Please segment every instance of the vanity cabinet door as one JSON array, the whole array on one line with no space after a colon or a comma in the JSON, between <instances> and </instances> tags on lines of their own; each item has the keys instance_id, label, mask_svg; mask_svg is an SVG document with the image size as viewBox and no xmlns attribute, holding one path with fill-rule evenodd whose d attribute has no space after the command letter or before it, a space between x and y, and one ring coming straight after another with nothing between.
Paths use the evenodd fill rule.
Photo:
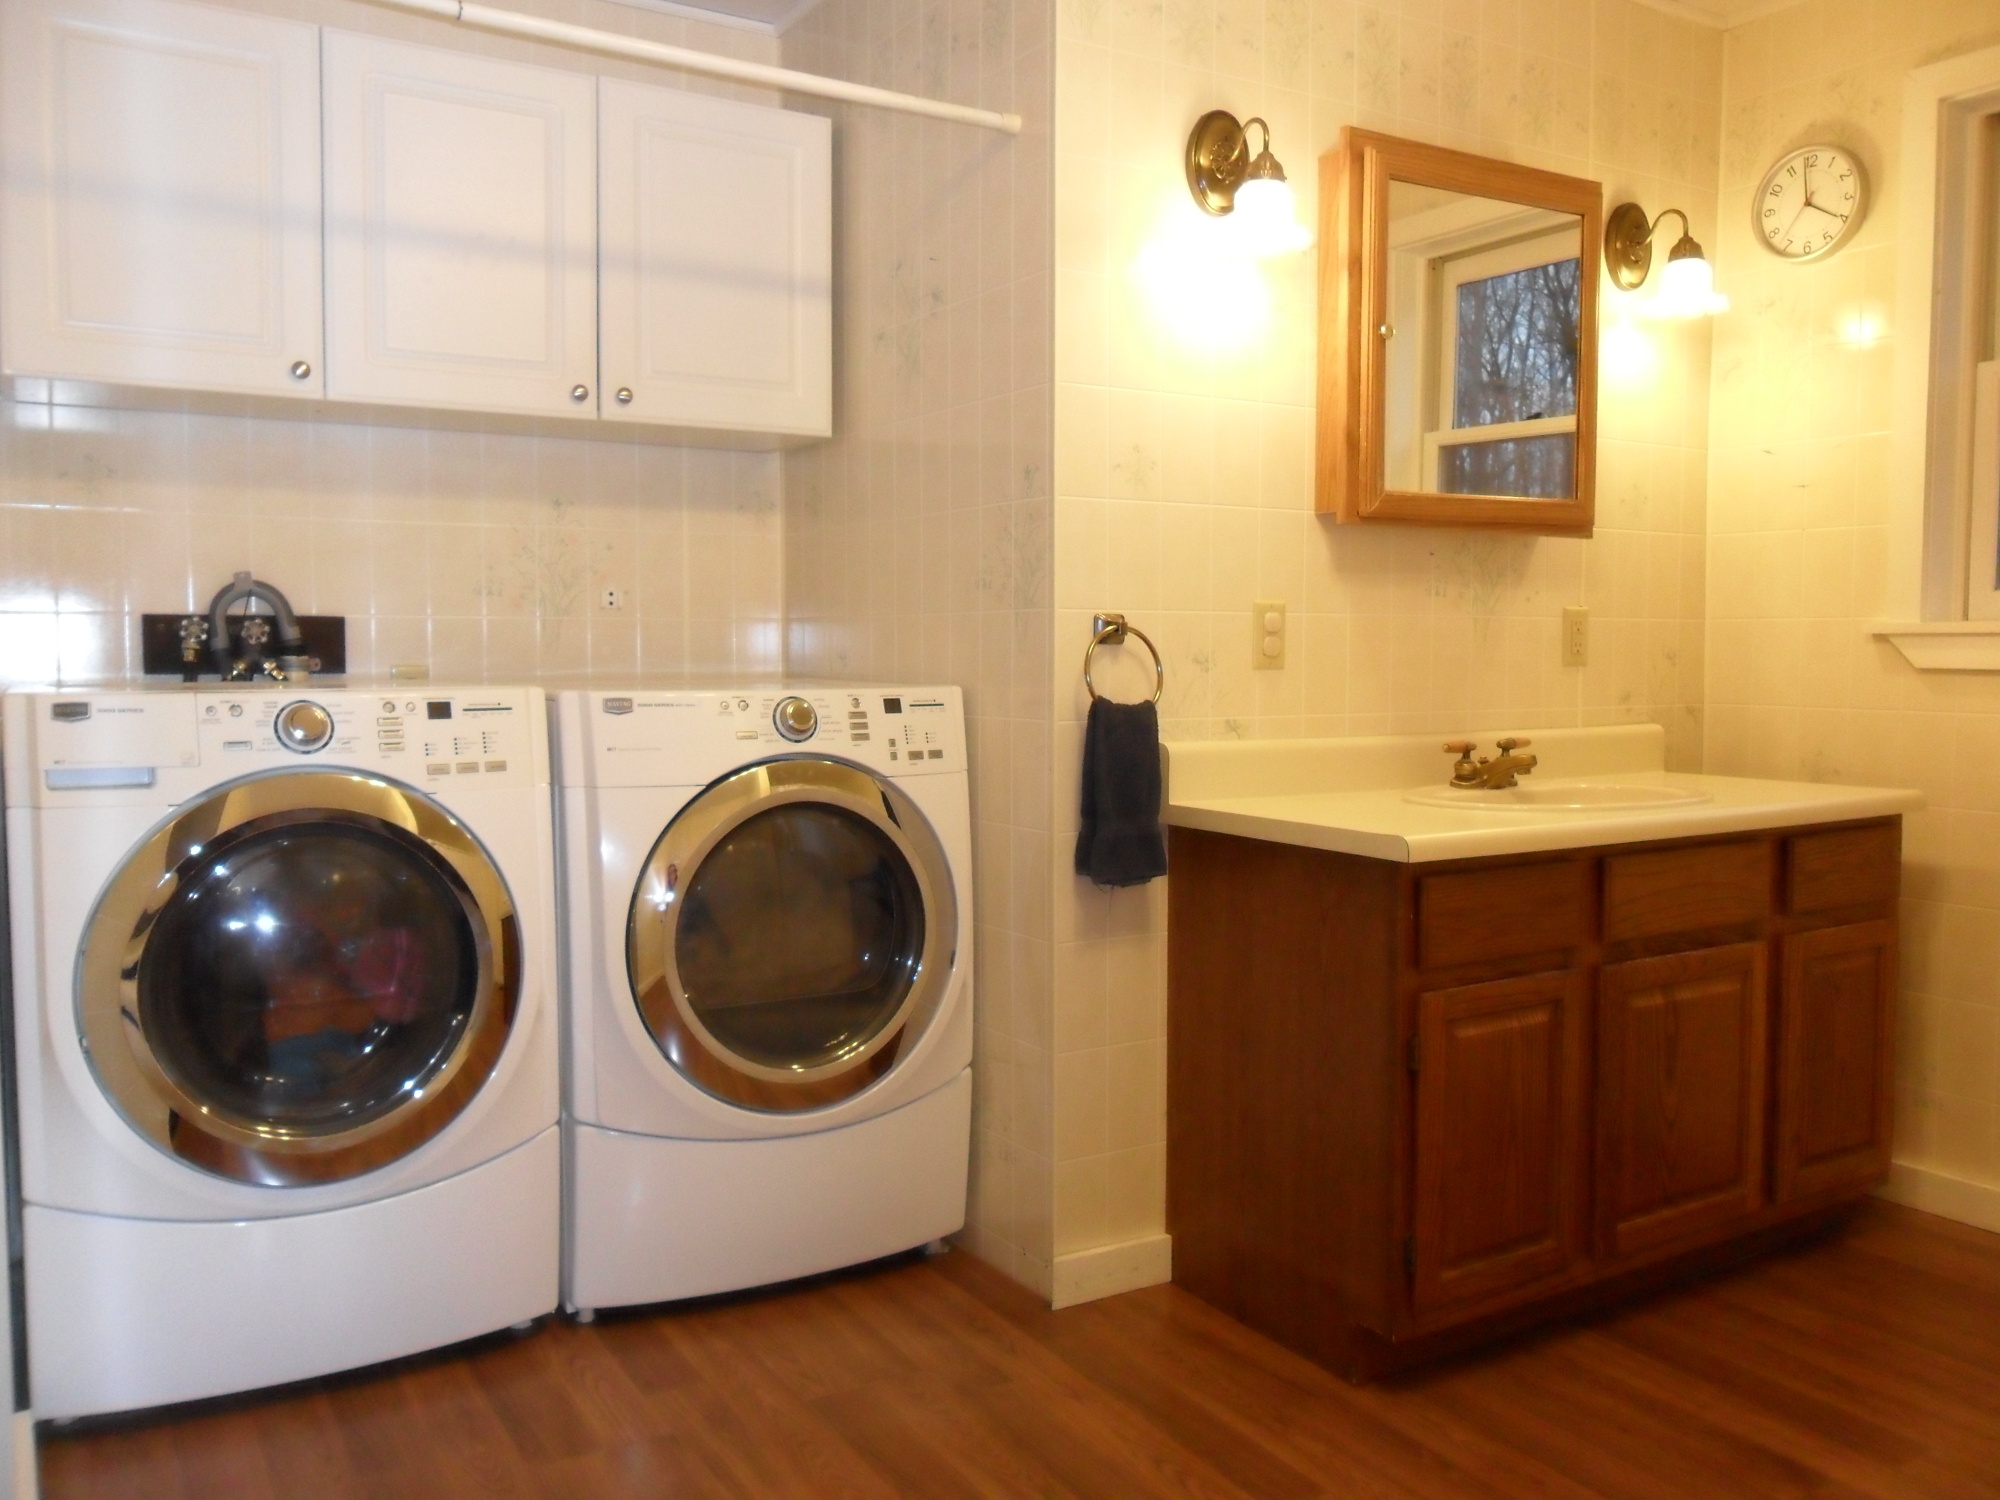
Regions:
<instances>
[{"instance_id":1,"label":"vanity cabinet door","mask_svg":"<svg viewBox=\"0 0 2000 1500\"><path fill-rule=\"evenodd\" d=\"M1605 966L1601 973L1597 1014L1596 1139L1596 1205L1599 1249L1609 1257L1629 1255L1695 1237L1763 1206L1768 992L1765 944L1749 942Z\"/></svg>"},{"instance_id":2,"label":"vanity cabinet door","mask_svg":"<svg viewBox=\"0 0 2000 1500\"><path fill-rule=\"evenodd\" d=\"M1863 1189L1881 1182L1889 1168L1891 1141L1893 1044L1897 961L1894 923L1878 920L1793 934L1784 939L1779 1006L1779 1052L1774 1194L1780 1203L1833 1190Z\"/></svg>"},{"instance_id":3,"label":"vanity cabinet door","mask_svg":"<svg viewBox=\"0 0 2000 1500\"><path fill-rule=\"evenodd\" d=\"M823 437L832 432L831 323L831 125L824 117L604 78L600 85L603 417L609 420Z\"/></svg>"},{"instance_id":4,"label":"vanity cabinet door","mask_svg":"<svg viewBox=\"0 0 2000 1500\"><path fill-rule=\"evenodd\" d=\"M596 81L586 75L330 31L325 36L328 395L337 399L551 416L596 416Z\"/></svg>"},{"instance_id":5,"label":"vanity cabinet door","mask_svg":"<svg viewBox=\"0 0 2000 1500\"><path fill-rule=\"evenodd\" d=\"M0 174L0 356L9 375L292 397L321 395L319 38L313 25L162 0L6 0L0 11L0 69L4 69L4 174Z\"/></svg>"},{"instance_id":6,"label":"vanity cabinet door","mask_svg":"<svg viewBox=\"0 0 2000 1500\"><path fill-rule=\"evenodd\" d=\"M1580 1247L1583 1154L1582 1033L1585 980L1578 972L1554 972L1424 993L1417 997L1415 1200L1409 1262L1413 1304L1420 1318L1494 1299L1562 1273L1578 1259Z\"/></svg>"}]
</instances>

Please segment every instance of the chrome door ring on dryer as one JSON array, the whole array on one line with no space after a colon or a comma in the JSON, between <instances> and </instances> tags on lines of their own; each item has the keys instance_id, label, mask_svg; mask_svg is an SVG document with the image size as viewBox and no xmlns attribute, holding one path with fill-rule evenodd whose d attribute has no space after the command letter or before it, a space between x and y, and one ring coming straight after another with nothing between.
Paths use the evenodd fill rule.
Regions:
<instances>
[{"instance_id":1,"label":"chrome door ring on dryer","mask_svg":"<svg viewBox=\"0 0 2000 1500\"><path fill-rule=\"evenodd\" d=\"M662 832L641 871L628 913L627 955L634 996L646 1027L670 1063L693 1083L718 1098L753 1109L782 1113L820 1108L857 1094L885 1074L936 1013L956 958L958 912L945 851L923 814L899 787L843 762L803 756L762 762L726 776L696 795Z\"/></svg>"},{"instance_id":2,"label":"chrome door ring on dryer","mask_svg":"<svg viewBox=\"0 0 2000 1500\"><path fill-rule=\"evenodd\" d=\"M512 1028L521 987L519 917L500 871L469 831L430 796L377 775L319 770L260 774L219 787L179 809L122 863L84 927L75 1001L82 1043L100 1086L130 1124L161 1150L218 1175L271 1187L347 1179L405 1156L438 1133L465 1108L492 1072Z\"/></svg>"}]
</instances>

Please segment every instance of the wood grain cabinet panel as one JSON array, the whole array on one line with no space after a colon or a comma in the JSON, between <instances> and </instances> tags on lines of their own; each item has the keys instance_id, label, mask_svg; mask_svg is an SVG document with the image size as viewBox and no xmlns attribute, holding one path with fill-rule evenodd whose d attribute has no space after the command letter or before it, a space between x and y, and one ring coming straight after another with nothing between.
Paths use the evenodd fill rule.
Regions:
<instances>
[{"instance_id":1,"label":"wood grain cabinet panel","mask_svg":"<svg viewBox=\"0 0 2000 1500\"><path fill-rule=\"evenodd\" d=\"M1603 937L1607 943L1744 925L1761 920L1771 908L1773 849L1768 839L1752 839L1608 857L1604 862Z\"/></svg>"},{"instance_id":2,"label":"wood grain cabinet panel","mask_svg":"<svg viewBox=\"0 0 2000 1500\"><path fill-rule=\"evenodd\" d=\"M1430 969L1522 956L1559 953L1581 944L1588 936L1587 864L1567 860L1498 865L1429 876L1421 879L1418 897L1418 946L1420 966Z\"/></svg>"},{"instance_id":3,"label":"wood grain cabinet panel","mask_svg":"<svg viewBox=\"0 0 2000 1500\"><path fill-rule=\"evenodd\" d=\"M1353 1376L1395 1369L1727 1259L1749 1242L1808 1232L1879 1183L1888 1166L1895 965L1895 820L1418 866L1181 828L1171 830L1169 907L1168 1214L1177 1283L1281 1342Z\"/></svg>"},{"instance_id":4,"label":"wood grain cabinet panel","mask_svg":"<svg viewBox=\"0 0 2000 1500\"><path fill-rule=\"evenodd\" d=\"M1891 1141L1894 1016L1897 964L1895 927L1887 920L1796 933L1784 939L1780 993L1777 1128L1773 1163L1775 1195L1780 1202L1840 1189L1866 1189L1882 1181L1888 1171Z\"/></svg>"},{"instance_id":5,"label":"wood grain cabinet panel","mask_svg":"<svg viewBox=\"0 0 2000 1500\"><path fill-rule=\"evenodd\" d=\"M1788 841L1787 910L1803 914L1895 901L1900 886L1900 820L1854 828L1828 830L1792 838Z\"/></svg>"},{"instance_id":6,"label":"wood grain cabinet panel","mask_svg":"<svg viewBox=\"0 0 2000 1500\"><path fill-rule=\"evenodd\" d=\"M1597 1027L1595 1200L1600 1252L1623 1256L1700 1234L1753 1212L1763 1203L1765 1092L1768 1011L1766 949L1762 943L1745 943L1606 966L1600 977Z\"/></svg>"},{"instance_id":7,"label":"wood grain cabinet panel","mask_svg":"<svg viewBox=\"0 0 2000 1500\"><path fill-rule=\"evenodd\" d=\"M1577 1258L1582 1120L1580 1108L1582 982L1574 973L1558 972L1425 993L1419 997L1419 1063L1416 1093L1416 1192L1412 1258L1413 1300L1420 1311L1480 1300L1556 1275Z\"/></svg>"}]
</instances>

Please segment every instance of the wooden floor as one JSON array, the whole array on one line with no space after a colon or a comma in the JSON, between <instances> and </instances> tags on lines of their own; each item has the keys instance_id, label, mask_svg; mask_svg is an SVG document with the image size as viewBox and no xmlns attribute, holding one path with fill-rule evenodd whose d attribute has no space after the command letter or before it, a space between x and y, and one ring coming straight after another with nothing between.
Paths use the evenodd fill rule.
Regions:
<instances>
[{"instance_id":1,"label":"wooden floor","mask_svg":"<svg viewBox=\"0 0 2000 1500\"><path fill-rule=\"evenodd\" d=\"M1503 1496L1513 1497L2000 1496L2000 1237L1880 1203L1830 1239L1626 1310L1386 1387L1353 1388L1167 1286L1056 1313L965 1254L896 1263L775 1293L538 1332L287 1392L42 1440L45 1496L209 1500L339 1497L912 1496L1240 1497Z\"/></svg>"}]
</instances>

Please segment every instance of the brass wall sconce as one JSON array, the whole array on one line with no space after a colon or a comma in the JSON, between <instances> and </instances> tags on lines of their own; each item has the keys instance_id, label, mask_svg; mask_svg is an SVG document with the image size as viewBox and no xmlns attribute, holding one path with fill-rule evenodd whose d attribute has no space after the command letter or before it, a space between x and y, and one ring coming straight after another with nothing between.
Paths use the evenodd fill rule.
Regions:
<instances>
[{"instance_id":1,"label":"brass wall sconce","mask_svg":"<svg viewBox=\"0 0 2000 1500\"><path fill-rule=\"evenodd\" d=\"M1671 207L1651 220L1637 202L1624 202L1612 210L1606 221L1604 235L1604 263L1616 287L1631 292L1644 285L1652 267L1656 229L1669 215L1680 219L1684 231L1671 247L1650 312L1658 317L1689 318L1713 315L1728 310L1728 299L1714 291L1712 268L1698 242L1693 237L1686 213Z\"/></svg>"},{"instance_id":2,"label":"brass wall sconce","mask_svg":"<svg viewBox=\"0 0 2000 1500\"><path fill-rule=\"evenodd\" d=\"M1227 111L1215 110L1202 115L1189 135L1185 155L1186 178L1194 200L1209 216L1234 216L1241 238L1254 255L1275 255L1302 248L1310 242L1310 233L1297 223L1294 195L1280 163L1272 152L1270 126L1258 116L1242 122ZM1252 155L1246 135L1253 125L1263 130L1263 148Z\"/></svg>"}]
</instances>

